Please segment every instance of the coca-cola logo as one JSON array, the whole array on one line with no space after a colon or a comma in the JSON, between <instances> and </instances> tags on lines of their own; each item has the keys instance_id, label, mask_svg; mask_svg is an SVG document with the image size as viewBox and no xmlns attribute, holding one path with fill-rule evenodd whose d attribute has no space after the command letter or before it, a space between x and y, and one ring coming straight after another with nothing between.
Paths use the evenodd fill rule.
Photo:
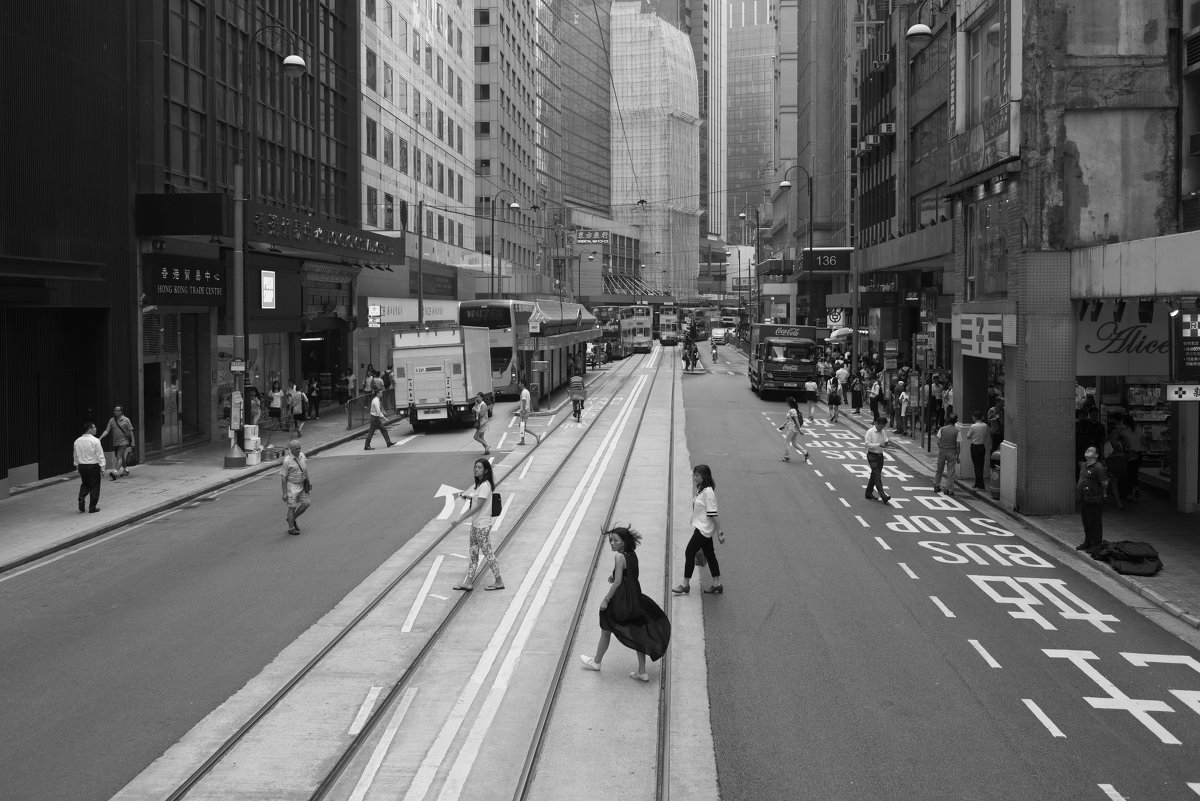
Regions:
<instances>
[{"instance_id":1,"label":"coca-cola logo","mask_svg":"<svg viewBox=\"0 0 1200 801\"><path fill-rule=\"evenodd\" d=\"M1084 346L1084 350L1090 354L1169 354L1170 339L1158 340L1149 335L1147 326L1143 324L1123 325L1115 322L1101 324L1096 330L1095 341Z\"/></svg>"},{"instance_id":2,"label":"coca-cola logo","mask_svg":"<svg viewBox=\"0 0 1200 801\"><path fill-rule=\"evenodd\" d=\"M803 333L799 327L782 327L774 329L773 336L782 337L800 337Z\"/></svg>"}]
</instances>

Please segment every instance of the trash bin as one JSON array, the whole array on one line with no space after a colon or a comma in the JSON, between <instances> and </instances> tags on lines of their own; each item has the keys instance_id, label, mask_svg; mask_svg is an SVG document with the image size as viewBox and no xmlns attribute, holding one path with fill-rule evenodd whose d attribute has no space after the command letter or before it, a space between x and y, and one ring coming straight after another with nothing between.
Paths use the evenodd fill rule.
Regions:
<instances>
[{"instance_id":1,"label":"trash bin","mask_svg":"<svg viewBox=\"0 0 1200 801\"><path fill-rule=\"evenodd\" d=\"M530 406L532 411L539 411L541 407L541 386L539 382L533 382L529 384L530 398Z\"/></svg>"},{"instance_id":2,"label":"trash bin","mask_svg":"<svg viewBox=\"0 0 1200 801\"><path fill-rule=\"evenodd\" d=\"M993 499L999 499L1000 495L1001 467L1001 454L999 450L991 452L987 484L989 493Z\"/></svg>"}]
</instances>

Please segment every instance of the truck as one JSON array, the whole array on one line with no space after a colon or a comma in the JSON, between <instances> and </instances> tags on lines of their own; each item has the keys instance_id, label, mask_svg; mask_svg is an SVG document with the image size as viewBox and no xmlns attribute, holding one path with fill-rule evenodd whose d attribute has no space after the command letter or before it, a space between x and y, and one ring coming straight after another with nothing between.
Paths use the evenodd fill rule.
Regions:
<instances>
[{"instance_id":1,"label":"truck","mask_svg":"<svg viewBox=\"0 0 1200 801\"><path fill-rule=\"evenodd\" d=\"M766 323L750 325L749 359L748 372L751 390L765 397L768 392L801 392L809 379L819 380L816 362L817 351L816 328L812 326L783 325Z\"/></svg>"},{"instance_id":2,"label":"truck","mask_svg":"<svg viewBox=\"0 0 1200 801\"><path fill-rule=\"evenodd\" d=\"M492 379L490 331L483 327L454 325L426 330L400 331L393 335L392 363L395 371L395 404L398 415L407 417L414 431L426 431L436 420L460 425L475 422L474 406L476 395L483 392L490 418L495 401Z\"/></svg>"}]
</instances>

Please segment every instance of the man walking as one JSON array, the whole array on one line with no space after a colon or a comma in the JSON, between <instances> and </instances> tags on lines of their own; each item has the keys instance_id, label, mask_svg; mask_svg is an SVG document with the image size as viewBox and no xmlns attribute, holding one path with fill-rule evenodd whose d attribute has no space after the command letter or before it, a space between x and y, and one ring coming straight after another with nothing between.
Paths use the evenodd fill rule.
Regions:
<instances>
[{"instance_id":1,"label":"man walking","mask_svg":"<svg viewBox=\"0 0 1200 801\"><path fill-rule=\"evenodd\" d=\"M1088 550L1100 546L1103 540L1102 517L1102 504L1107 491L1109 481L1107 472L1099 460L1099 451L1094 447L1088 447L1084 454L1085 463L1080 471L1077 487L1077 493L1081 502L1081 515L1085 538L1084 542L1077 546L1076 550Z\"/></svg>"},{"instance_id":2,"label":"man walking","mask_svg":"<svg viewBox=\"0 0 1200 801\"><path fill-rule=\"evenodd\" d=\"M125 476L129 474L126 465L127 454L134 445L134 436L132 422L124 415L121 406L116 406L113 411L113 416L109 421L104 431L97 439L101 440L111 432L114 455L114 462L113 469L109 471L110 478L115 481L120 476Z\"/></svg>"},{"instance_id":3,"label":"man walking","mask_svg":"<svg viewBox=\"0 0 1200 801\"><path fill-rule=\"evenodd\" d=\"M976 411L972 413L973 421L967 432L967 437L970 444L971 455L975 473L974 489L984 489L984 458L986 449L985 445L988 432L988 425L982 421L982 412Z\"/></svg>"},{"instance_id":4,"label":"man walking","mask_svg":"<svg viewBox=\"0 0 1200 801\"><path fill-rule=\"evenodd\" d=\"M884 488L882 480L882 474L885 458L883 449L890 443L890 438L885 428L887 422L885 418L878 416L874 418L874 425L865 432L864 441L867 452L867 458L871 471L869 481L865 491L865 499L870 500L875 500L874 489L878 487L880 495L879 499L886 504L890 499Z\"/></svg>"},{"instance_id":5,"label":"man walking","mask_svg":"<svg viewBox=\"0 0 1200 801\"><path fill-rule=\"evenodd\" d=\"M517 412L519 419L521 438L518 444L524 446L527 427L527 421L531 411L531 395L526 382L522 381L519 385L521 389L520 394L519 404ZM540 443L540 435L532 430L528 433L532 433L539 445Z\"/></svg>"},{"instance_id":6,"label":"man walking","mask_svg":"<svg viewBox=\"0 0 1200 801\"><path fill-rule=\"evenodd\" d=\"M283 499L288 509L287 516L288 534L297 535L301 532L296 521L309 507L311 502L310 498L311 484L307 472L307 460L301 449L300 439L293 439L288 443L289 451L283 460L280 471Z\"/></svg>"},{"instance_id":7,"label":"man walking","mask_svg":"<svg viewBox=\"0 0 1200 801\"><path fill-rule=\"evenodd\" d=\"M373 450L371 443L377 429L382 435L387 447L391 448L394 444L391 440L385 425L385 419L381 401L382 389L375 389L370 405L370 427L366 439L364 450Z\"/></svg>"},{"instance_id":8,"label":"man walking","mask_svg":"<svg viewBox=\"0 0 1200 801\"><path fill-rule=\"evenodd\" d=\"M936 434L938 446L938 454L933 488L935 492L943 492L950 497L955 497L954 489L958 462L959 446L959 431L957 425L957 416L951 413L947 418L946 425L939 429ZM943 488L943 475L945 479L945 483Z\"/></svg>"},{"instance_id":9,"label":"man walking","mask_svg":"<svg viewBox=\"0 0 1200 801\"><path fill-rule=\"evenodd\" d=\"M97 430L94 423L88 422L82 435L75 440L73 446L73 462L79 472L81 483L78 498L78 508L81 513L85 511L84 500L90 495L90 504L87 511L93 513L100 511L97 505L100 492L105 456L100 440L95 436Z\"/></svg>"}]
</instances>

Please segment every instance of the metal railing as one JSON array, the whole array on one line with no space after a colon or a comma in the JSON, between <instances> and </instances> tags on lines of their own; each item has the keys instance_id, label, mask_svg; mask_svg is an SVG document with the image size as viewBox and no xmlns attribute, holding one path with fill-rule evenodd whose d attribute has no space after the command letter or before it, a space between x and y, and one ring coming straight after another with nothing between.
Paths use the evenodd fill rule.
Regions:
<instances>
[{"instance_id":1,"label":"metal railing","mask_svg":"<svg viewBox=\"0 0 1200 801\"><path fill-rule=\"evenodd\" d=\"M370 417L370 408L374 393L364 393L349 398L344 406L348 430L368 425ZM384 390L381 394L381 402L386 417L389 421L395 414L395 388Z\"/></svg>"}]
</instances>

